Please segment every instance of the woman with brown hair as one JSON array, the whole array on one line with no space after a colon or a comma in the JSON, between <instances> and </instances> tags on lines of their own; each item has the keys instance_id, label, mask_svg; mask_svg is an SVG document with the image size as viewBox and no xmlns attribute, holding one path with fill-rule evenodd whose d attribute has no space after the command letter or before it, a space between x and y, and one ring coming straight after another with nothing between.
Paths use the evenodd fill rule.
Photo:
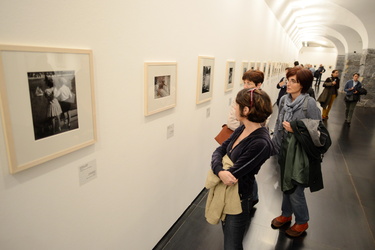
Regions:
<instances>
[{"instance_id":1,"label":"woman with brown hair","mask_svg":"<svg viewBox=\"0 0 375 250\"><path fill-rule=\"evenodd\" d=\"M321 105L323 109L322 114L322 118L323 120L328 119L328 115L332 106L334 101L336 98L338 94L338 90L340 86L339 72L338 70L333 70L331 76L332 77L327 78L323 84L324 89L322 93L319 97L317 101L320 102Z\"/></svg>"},{"instance_id":2,"label":"woman with brown hair","mask_svg":"<svg viewBox=\"0 0 375 250\"><path fill-rule=\"evenodd\" d=\"M282 209L281 215L273 219L271 224L273 228L279 228L292 220L292 215L295 214L295 224L285 232L290 236L294 237L299 236L308 228L309 214L304 192L305 187L310 186L310 190L316 191L322 188L323 184L318 172L314 179L309 179L309 175L308 166L297 173L293 172L295 167L294 162L287 161L286 155L289 150L295 150L294 147L290 147L293 139L293 130L291 126L292 121L306 119L321 120L321 114L319 109L316 104L315 99L309 96L308 91L311 86L313 81L313 77L310 70L295 67L287 71L287 94L281 98L280 103L278 116L275 127L273 140L278 157L278 161L281 171L281 188L283 192ZM307 184L300 181L308 179ZM297 164L299 168L302 164Z\"/></svg>"},{"instance_id":3,"label":"woman with brown hair","mask_svg":"<svg viewBox=\"0 0 375 250\"><path fill-rule=\"evenodd\" d=\"M261 166L273 153L273 145L267 128L263 127L262 124L272 114L272 106L270 98L267 93L259 89L244 89L239 91L236 98L235 112L237 119L242 123L234 132L231 137L215 150L212 156L211 166L213 174L217 176L220 180L218 185L225 185L225 189L233 187L239 189L232 193L238 202L238 206L242 212L236 213L221 214L225 209L219 211L220 217L215 221L213 221L207 211L211 211L210 206L210 199L207 200L206 212L206 217L207 221L213 224L218 223L220 218L222 219L222 226L224 234L224 249L242 249L242 241L248 225L250 221L250 212L253 202L253 184L255 180L254 174L257 174ZM224 168L222 160L228 156L230 161L230 168ZM216 188L215 186L210 189L209 197L218 197L215 193ZM226 200L225 205L230 202ZM226 195L225 199L230 199Z\"/></svg>"}]
</instances>

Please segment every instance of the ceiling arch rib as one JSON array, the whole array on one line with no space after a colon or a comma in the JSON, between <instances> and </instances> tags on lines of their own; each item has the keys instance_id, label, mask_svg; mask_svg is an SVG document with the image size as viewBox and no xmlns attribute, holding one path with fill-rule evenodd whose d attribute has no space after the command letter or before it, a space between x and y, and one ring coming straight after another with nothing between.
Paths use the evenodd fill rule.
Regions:
<instances>
[{"instance_id":1,"label":"ceiling arch rib","mask_svg":"<svg viewBox=\"0 0 375 250\"><path fill-rule=\"evenodd\" d=\"M332 40L331 41L341 53L344 48L347 51L357 51L366 48L368 45L368 34L364 25L360 19L350 11L351 8L345 8L337 4L331 0L317 0L313 1L309 0L263 0L266 2L297 47L301 47L301 41L306 39L308 32L310 32L311 27L322 27L322 29L316 31L315 36L325 37ZM340 42L339 44L336 39L334 39L337 34L341 34L338 38ZM336 30L338 32L332 32L332 30ZM328 35L328 30L331 32Z\"/></svg>"},{"instance_id":2,"label":"ceiling arch rib","mask_svg":"<svg viewBox=\"0 0 375 250\"><path fill-rule=\"evenodd\" d=\"M328 27L335 30L344 36L347 41L348 47L347 53L353 53L354 51L358 52L362 50L365 46L362 39L361 38L360 34L355 30L350 27L336 24L327 25L327 27Z\"/></svg>"},{"instance_id":3,"label":"ceiling arch rib","mask_svg":"<svg viewBox=\"0 0 375 250\"><path fill-rule=\"evenodd\" d=\"M337 37L327 35L326 38L333 42L337 50L338 55L342 55L346 54L347 49L346 51L345 46L339 39L335 38ZM347 44L346 45L347 47Z\"/></svg>"},{"instance_id":4,"label":"ceiling arch rib","mask_svg":"<svg viewBox=\"0 0 375 250\"><path fill-rule=\"evenodd\" d=\"M346 39L341 33L336 30L329 27L323 26L317 26L315 27L305 28L303 32L302 38L302 42L309 42L314 41L319 47L319 43L320 42L316 41L316 37L320 36L328 38L331 42L337 49L339 54L348 53L349 48L348 47L348 43Z\"/></svg>"}]
</instances>

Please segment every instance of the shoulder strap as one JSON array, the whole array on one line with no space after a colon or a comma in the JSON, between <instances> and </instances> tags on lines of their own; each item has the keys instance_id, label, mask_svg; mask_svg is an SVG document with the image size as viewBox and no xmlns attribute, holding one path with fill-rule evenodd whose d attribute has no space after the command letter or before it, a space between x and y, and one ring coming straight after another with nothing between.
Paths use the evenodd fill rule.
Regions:
<instances>
[{"instance_id":1,"label":"shoulder strap","mask_svg":"<svg viewBox=\"0 0 375 250\"><path fill-rule=\"evenodd\" d=\"M307 117L307 113L308 103L308 98L309 100L308 95L304 100L303 106L303 110L305 115L305 117Z\"/></svg>"}]
</instances>

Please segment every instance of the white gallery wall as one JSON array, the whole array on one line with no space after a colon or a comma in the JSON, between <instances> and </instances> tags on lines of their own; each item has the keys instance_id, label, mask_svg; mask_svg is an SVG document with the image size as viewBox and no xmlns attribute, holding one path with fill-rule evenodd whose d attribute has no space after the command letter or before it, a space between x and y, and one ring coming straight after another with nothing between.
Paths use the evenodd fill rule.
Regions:
<instances>
[{"instance_id":1,"label":"white gallery wall","mask_svg":"<svg viewBox=\"0 0 375 250\"><path fill-rule=\"evenodd\" d=\"M313 47L303 47L299 52L298 58L300 63L305 64L309 64L316 65L316 69L318 69L320 64L321 64L325 67L326 71L322 76L322 79L326 80L326 78L331 76L332 71L335 69L337 57L337 49L335 48Z\"/></svg>"},{"instance_id":2,"label":"white gallery wall","mask_svg":"<svg viewBox=\"0 0 375 250\"><path fill-rule=\"evenodd\" d=\"M0 44L92 49L93 53L96 114L98 143L13 175L9 175L3 125L0 129L0 248L8 250L35 249L91 249L151 249L161 238L190 204L203 188L212 152L218 145L213 139L226 121L230 102L241 87L241 61L276 62L292 63L298 56L298 51L274 17L263 0L208 0L178 1L172 0L150 1L113 0L109 1L85 0L48 1L44 0L0 0ZM144 107L144 76L143 67L145 61L174 61L178 63L177 104L175 108L145 117L143 113ZM215 56L215 69L212 101L196 105L198 55ZM235 85L234 90L224 94L225 69L227 60L236 60ZM79 167L92 161L97 165L97 178L83 185L79 181ZM280 75L266 81L263 88L276 100L277 90L275 86ZM167 140L167 129L168 125L174 125L174 136Z\"/></svg>"}]
</instances>

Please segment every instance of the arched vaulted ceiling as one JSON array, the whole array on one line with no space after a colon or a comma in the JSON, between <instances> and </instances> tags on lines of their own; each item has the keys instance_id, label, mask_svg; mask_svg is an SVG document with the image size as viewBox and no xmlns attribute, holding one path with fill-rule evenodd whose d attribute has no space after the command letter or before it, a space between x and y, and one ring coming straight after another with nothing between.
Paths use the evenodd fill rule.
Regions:
<instances>
[{"instance_id":1,"label":"arched vaulted ceiling","mask_svg":"<svg viewBox=\"0 0 375 250\"><path fill-rule=\"evenodd\" d=\"M364 49L371 48L375 48L375 16L373 12L375 9L375 0L275 0L264 0L299 49L304 46L317 47L332 47L336 48L339 54L352 53L355 51L360 52Z\"/></svg>"}]
</instances>

